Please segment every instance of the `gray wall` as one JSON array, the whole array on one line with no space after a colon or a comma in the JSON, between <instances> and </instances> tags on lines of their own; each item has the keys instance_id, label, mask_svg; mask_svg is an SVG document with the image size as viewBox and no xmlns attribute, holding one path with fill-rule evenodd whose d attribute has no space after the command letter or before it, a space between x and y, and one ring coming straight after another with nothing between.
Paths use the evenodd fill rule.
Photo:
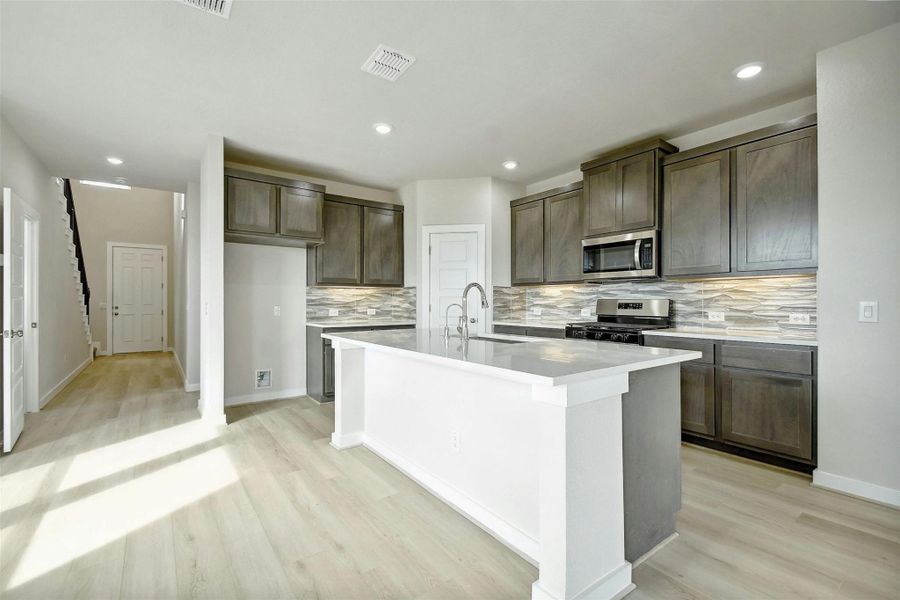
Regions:
<instances>
[{"instance_id":1,"label":"gray wall","mask_svg":"<svg viewBox=\"0 0 900 600\"><path fill-rule=\"evenodd\" d=\"M813 478L817 484L900 505L900 393L896 379L900 364L900 156L900 23L819 53L817 60L817 87L819 130L819 409L818 468ZM858 323L858 301L877 300L880 306L880 323Z\"/></svg>"},{"instance_id":2,"label":"gray wall","mask_svg":"<svg viewBox=\"0 0 900 600\"><path fill-rule=\"evenodd\" d=\"M0 187L9 187L40 214L39 269L39 300L40 304L39 343L39 399L43 402L58 390L58 386L76 370L90 360L91 352L83 328L80 309L81 298L73 284L73 270L69 259L68 240L65 234L66 223L61 217L65 208L58 202L58 193L54 178L19 136L4 120L0 119Z\"/></svg>"}]
</instances>

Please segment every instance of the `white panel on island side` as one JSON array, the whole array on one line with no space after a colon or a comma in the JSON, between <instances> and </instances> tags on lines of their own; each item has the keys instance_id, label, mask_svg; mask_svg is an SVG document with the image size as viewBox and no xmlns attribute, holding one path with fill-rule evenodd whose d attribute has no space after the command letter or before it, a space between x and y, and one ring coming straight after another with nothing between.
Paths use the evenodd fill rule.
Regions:
<instances>
[{"instance_id":1,"label":"white panel on island side","mask_svg":"<svg viewBox=\"0 0 900 600\"><path fill-rule=\"evenodd\" d=\"M439 329L325 333L335 350L335 427L331 446L341 449L363 444L540 568L538 581L533 584L532 598L553 600L618 598L632 589L631 564L625 558L625 504L623 498L623 395L628 395L630 378L645 370L650 376L641 380L642 393L671 407L666 428L677 433L666 466L678 469L679 389L678 364L702 356L695 352L588 341L482 335L466 341L443 337ZM680 473L676 483L680 503Z\"/></svg>"}]
</instances>

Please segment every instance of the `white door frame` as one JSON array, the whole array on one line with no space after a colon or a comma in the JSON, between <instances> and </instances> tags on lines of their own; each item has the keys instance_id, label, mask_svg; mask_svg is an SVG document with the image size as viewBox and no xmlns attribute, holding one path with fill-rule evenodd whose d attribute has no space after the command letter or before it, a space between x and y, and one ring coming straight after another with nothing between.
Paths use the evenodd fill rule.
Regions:
<instances>
[{"instance_id":1,"label":"white door frame","mask_svg":"<svg viewBox=\"0 0 900 600\"><path fill-rule=\"evenodd\" d=\"M107 342L106 349L106 354L113 355L113 317L112 313L113 299L113 248L118 247L141 249L158 249L162 251L162 339L162 352L168 351L168 306L167 302L168 292L167 246L154 244L144 244L108 241L107 246L107 265L106 282L107 286L106 301Z\"/></svg>"},{"instance_id":2,"label":"white door frame","mask_svg":"<svg viewBox=\"0 0 900 600\"><path fill-rule=\"evenodd\" d=\"M25 222L26 232L25 236L26 266L25 280L26 292L26 324L31 335L26 337L26 344L25 355L28 360L26 367L27 390L28 394L24 403L26 412L39 412L40 408L39 379L39 339L41 326L39 304L39 285L40 217L36 210L23 200L26 207L25 216ZM31 328L31 323L37 323L37 329Z\"/></svg>"},{"instance_id":3,"label":"white door frame","mask_svg":"<svg viewBox=\"0 0 900 600\"><path fill-rule=\"evenodd\" d=\"M417 321L421 327L426 327L430 322L428 307L431 302L430 273L430 258L429 251L431 234L454 233L476 233L478 253L477 267L478 271L477 281L482 284L492 304L492 287L487 280L487 264L485 230L485 224L459 224L457 225L426 225L422 227L422 239L421 284L420 289L424 291L422 295L423 301L419 307L419 313ZM489 332L491 328L488 309L478 307L479 319L483 332Z\"/></svg>"}]
</instances>

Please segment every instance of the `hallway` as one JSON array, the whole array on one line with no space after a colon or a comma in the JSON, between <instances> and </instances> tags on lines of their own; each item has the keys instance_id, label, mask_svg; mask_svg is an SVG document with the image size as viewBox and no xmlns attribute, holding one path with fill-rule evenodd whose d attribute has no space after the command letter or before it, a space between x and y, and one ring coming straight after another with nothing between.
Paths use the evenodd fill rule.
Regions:
<instances>
[{"instance_id":1,"label":"hallway","mask_svg":"<svg viewBox=\"0 0 900 600\"><path fill-rule=\"evenodd\" d=\"M0 589L4 598L255 598L362 599L378 598L529 599L536 569L364 448L338 452L327 446L333 422L333 405L319 405L306 397L230 408L225 433L208 428L197 419L197 395L182 392L171 354L149 353L99 358L39 414L30 414L16 451L0 459L0 547L2 554ZM805 477L686 445L683 452L684 504L677 523L680 536L634 570L636 589L628 598L892 598L900 584L900 512L811 487Z\"/></svg>"}]
</instances>

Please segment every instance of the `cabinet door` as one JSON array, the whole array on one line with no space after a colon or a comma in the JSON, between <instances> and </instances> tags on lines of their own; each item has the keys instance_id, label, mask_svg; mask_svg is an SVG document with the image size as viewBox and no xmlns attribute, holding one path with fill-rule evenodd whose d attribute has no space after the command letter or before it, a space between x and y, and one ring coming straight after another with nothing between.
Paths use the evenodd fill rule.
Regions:
<instances>
[{"instance_id":1,"label":"cabinet door","mask_svg":"<svg viewBox=\"0 0 900 600\"><path fill-rule=\"evenodd\" d=\"M330 398L334 398L335 388L334 382L335 376L334 355L334 351L330 340L323 340L323 396Z\"/></svg>"},{"instance_id":2,"label":"cabinet door","mask_svg":"<svg viewBox=\"0 0 900 600\"><path fill-rule=\"evenodd\" d=\"M384 285L403 286L403 212L394 210L368 207L363 207L363 283L367 285Z\"/></svg>"},{"instance_id":3,"label":"cabinet door","mask_svg":"<svg viewBox=\"0 0 900 600\"><path fill-rule=\"evenodd\" d=\"M618 190L618 202L617 231L625 231L655 227L657 219L655 152L651 151L621 160L616 162L616 182Z\"/></svg>"},{"instance_id":4,"label":"cabinet door","mask_svg":"<svg viewBox=\"0 0 900 600\"><path fill-rule=\"evenodd\" d=\"M765 372L727 368L720 368L720 396L722 416L722 439L744 446L806 460L812 459L812 380L806 377L773 374Z\"/></svg>"},{"instance_id":5,"label":"cabinet door","mask_svg":"<svg viewBox=\"0 0 900 600\"><path fill-rule=\"evenodd\" d=\"M544 203L540 200L512 207L511 212L511 284L540 283L544 282Z\"/></svg>"},{"instance_id":6,"label":"cabinet door","mask_svg":"<svg viewBox=\"0 0 900 600\"><path fill-rule=\"evenodd\" d=\"M340 284L349 285L362 283L361 254L361 207L353 204L324 200L324 244L315 248L316 256L316 284Z\"/></svg>"},{"instance_id":7,"label":"cabinet door","mask_svg":"<svg viewBox=\"0 0 900 600\"><path fill-rule=\"evenodd\" d=\"M279 233L284 236L318 240L323 237L323 201L324 195L320 192L303 189L281 186L279 190L280 200L280 216Z\"/></svg>"},{"instance_id":8,"label":"cabinet door","mask_svg":"<svg viewBox=\"0 0 900 600\"><path fill-rule=\"evenodd\" d=\"M808 128L741 146L735 150L736 172L737 270L743 271L817 267L817 197L816 128Z\"/></svg>"},{"instance_id":9,"label":"cabinet door","mask_svg":"<svg viewBox=\"0 0 900 600\"><path fill-rule=\"evenodd\" d=\"M584 174L583 188L584 206L584 236L591 236L609 233L617 231L618 203L618 191L616 162L588 170Z\"/></svg>"},{"instance_id":10,"label":"cabinet door","mask_svg":"<svg viewBox=\"0 0 900 600\"><path fill-rule=\"evenodd\" d=\"M684 362L681 366L681 416L682 430L692 433L710 437L714 437L716 432L715 419L715 367L711 365L704 365Z\"/></svg>"},{"instance_id":11,"label":"cabinet door","mask_svg":"<svg viewBox=\"0 0 900 600\"><path fill-rule=\"evenodd\" d=\"M683 275L721 273L728 273L730 269L730 186L729 151L725 150L663 167L663 209L662 254L664 275Z\"/></svg>"},{"instance_id":12,"label":"cabinet door","mask_svg":"<svg viewBox=\"0 0 900 600\"><path fill-rule=\"evenodd\" d=\"M545 200L545 265L546 273L545 282L550 283L582 281L583 277L583 252L581 243L583 226L583 204L581 190L571 192L554 196Z\"/></svg>"},{"instance_id":13,"label":"cabinet door","mask_svg":"<svg viewBox=\"0 0 900 600\"><path fill-rule=\"evenodd\" d=\"M226 227L229 231L263 234L275 234L277 230L277 214L276 209L277 187L272 184L234 177L227 177Z\"/></svg>"}]
</instances>

